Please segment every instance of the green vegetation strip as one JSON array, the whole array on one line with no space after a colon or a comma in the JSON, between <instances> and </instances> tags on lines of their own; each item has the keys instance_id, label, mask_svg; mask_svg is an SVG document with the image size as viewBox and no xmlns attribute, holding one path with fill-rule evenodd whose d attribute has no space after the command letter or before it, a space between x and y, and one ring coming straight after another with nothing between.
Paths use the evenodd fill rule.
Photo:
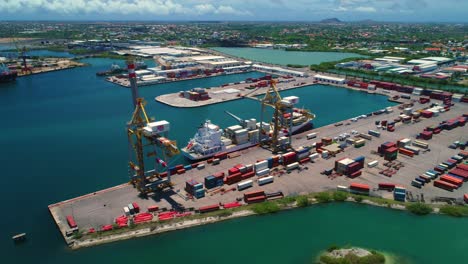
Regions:
<instances>
[{"instance_id":1,"label":"green vegetation strip","mask_svg":"<svg viewBox=\"0 0 468 264\"><path fill-rule=\"evenodd\" d=\"M329 191L327 192L312 193L307 195L289 196L276 200L253 204L249 204L239 207L200 214L195 214L181 218L176 218L160 222L152 222L137 224L131 224L126 228L115 228L109 231L98 231L94 233L85 233L81 230L73 235L75 239L80 240L91 239L126 233L130 230L135 230L148 228L152 231L159 227L177 224L187 220L205 219L209 217L216 217L221 220L232 215L233 213L243 211L250 211L260 215L275 213L285 209L297 207L306 207L312 204L312 200L316 203L343 202L351 198L356 202L360 202L366 200L375 204L390 207L397 205L406 207L406 209L412 213L419 215L425 215L433 212L433 206L421 203L408 203L376 197L357 195L339 191ZM457 217L468 216L468 206L451 206L447 205L440 207L440 213Z\"/></svg>"}]
</instances>

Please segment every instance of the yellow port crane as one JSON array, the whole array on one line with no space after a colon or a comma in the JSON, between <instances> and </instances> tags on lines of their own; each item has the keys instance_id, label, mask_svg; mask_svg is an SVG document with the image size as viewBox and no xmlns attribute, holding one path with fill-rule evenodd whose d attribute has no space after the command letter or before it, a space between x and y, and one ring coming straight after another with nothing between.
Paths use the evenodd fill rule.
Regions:
<instances>
[{"instance_id":1,"label":"yellow port crane","mask_svg":"<svg viewBox=\"0 0 468 264\"><path fill-rule=\"evenodd\" d=\"M261 101L260 126L259 140L260 144L269 146L273 153L276 153L280 150L284 150L290 147L292 140L293 113L294 109L293 104L283 100L276 86L276 80L271 80L270 85L267 89L264 97ZM263 120L267 106L272 107L274 110L272 122L269 123L269 128L273 132L266 131ZM281 129L287 129L288 133L288 141L282 144L279 144L278 139ZM314 114L307 110L303 109L299 110L304 118L311 120L315 118ZM289 118L283 117L289 113Z\"/></svg>"},{"instance_id":2,"label":"yellow port crane","mask_svg":"<svg viewBox=\"0 0 468 264\"><path fill-rule=\"evenodd\" d=\"M13 41L17 50L18 54L18 57L22 59L21 68L22 75L23 74L31 74L32 72L31 68L28 67L26 57L27 57L26 53L27 51L26 46L23 46L22 49L19 45L18 39L14 38L13 37Z\"/></svg>"},{"instance_id":3,"label":"yellow port crane","mask_svg":"<svg viewBox=\"0 0 468 264\"><path fill-rule=\"evenodd\" d=\"M131 119L127 124L127 133L130 153L129 170L132 184L143 194L148 194L171 184L170 173L167 169L168 165L168 159L180 153L178 148L176 142L168 139L167 135L170 129L169 122L164 120L158 121L151 120L148 116L145 109L146 103L143 98L139 98L138 94L135 70L135 65L132 59L128 61L128 73L131 86L133 104L135 108ZM150 164L154 165L154 169L148 170ZM161 172L166 170L167 176L163 176Z\"/></svg>"}]
</instances>

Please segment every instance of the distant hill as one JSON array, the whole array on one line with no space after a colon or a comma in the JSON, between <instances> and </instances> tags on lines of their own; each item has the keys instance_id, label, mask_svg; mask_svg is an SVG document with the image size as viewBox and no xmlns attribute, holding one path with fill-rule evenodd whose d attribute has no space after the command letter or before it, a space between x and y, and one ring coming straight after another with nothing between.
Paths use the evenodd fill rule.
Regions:
<instances>
[{"instance_id":1,"label":"distant hill","mask_svg":"<svg viewBox=\"0 0 468 264\"><path fill-rule=\"evenodd\" d=\"M332 24L345 23L343 22L337 18L327 18L329 19L324 19L319 22L321 23L328 24Z\"/></svg>"}]
</instances>

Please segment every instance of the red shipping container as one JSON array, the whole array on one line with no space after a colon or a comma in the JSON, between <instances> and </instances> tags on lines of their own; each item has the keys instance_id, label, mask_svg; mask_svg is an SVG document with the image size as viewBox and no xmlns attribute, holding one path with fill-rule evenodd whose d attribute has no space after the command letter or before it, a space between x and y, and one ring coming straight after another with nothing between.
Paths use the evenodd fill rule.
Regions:
<instances>
[{"instance_id":1,"label":"red shipping container","mask_svg":"<svg viewBox=\"0 0 468 264\"><path fill-rule=\"evenodd\" d=\"M464 178L468 178L468 171L467 171L460 169L453 169L448 172L450 173Z\"/></svg>"},{"instance_id":2,"label":"red shipping container","mask_svg":"<svg viewBox=\"0 0 468 264\"><path fill-rule=\"evenodd\" d=\"M391 183L379 183L378 185L379 189L389 190L393 190L394 189L396 185Z\"/></svg>"},{"instance_id":3,"label":"red shipping container","mask_svg":"<svg viewBox=\"0 0 468 264\"><path fill-rule=\"evenodd\" d=\"M132 203L132 204L136 213L139 213L140 209L139 205L135 202Z\"/></svg>"},{"instance_id":4,"label":"red shipping container","mask_svg":"<svg viewBox=\"0 0 468 264\"><path fill-rule=\"evenodd\" d=\"M239 169L235 167L231 168L228 170L228 175L233 175L239 173Z\"/></svg>"},{"instance_id":5,"label":"red shipping container","mask_svg":"<svg viewBox=\"0 0 468 264\"><path fill-rule=\"evenodd\" d=\"M434 186L451 191L452 191L457 188L457 186L444 181L439 180L435 180L434 182Z\"/></svg>"},{"instance_id":6,"label":"red shipping container","mask_svg":"<svg viewBox=\"0 0 468 264\"><path fill-rule=\"evenodd\" d=\"M66 215L67 222L71 229L72 228L76 228L77 226L77 225L73 217L74 216L69 215L67 217Z\"/></svg>"},{"instance_id":7,"label":"red shipping container","mask_svg":"<svg viewBox=\"0 0 468 264\"><path fill-rule=\"evenodd\" d=\"M398 148L394 147L391 147L383 151L386 153L394 153L398 151Z\"/></svg>"},{"instance_id":8,"label":"red shipping container","mask_svg":"<svg viewBox=\"0 0 468 264\"><path fill-rule=\"evenodd\" d=\"M247 179L253 177L255 174L255 172L253 171L249 172L248 172L242 175L241 176L242 181L243 179Z\"/></svg>"},{"instance_id":9,"label":"red shipping container","mask_svg":"<svg viewBox=\"0 0 468 264\"><path fill-rule=\"evenodd\" d=\"M148 208L148 212L154 212L158 210L160 208L157 206L149 206Z\"/></svg>"},{"instance_id":10,"label":"red shipping container","mask_svg":"<svg viewBox=\"0 0 468 264\"><path fill-rule=\"evenodd\" d=\"M308 157L301 159L300 162L301 164L305 163L310 162L310 158Z\"/></svg>"},{"instance_id":11,"label":"red shipping container","mask_svg":"<svg viewBox=\"0 0 468 264\"><path fill-rule=\"evenodd\" d=\"M349 177L354 178L360 176L362 173L362 171L360 170L355 172L349 175L351 176Z\"/></svg>"},{"instance_id":12,"label":"red shipping container","mask_svg":"<svg viewBox=\"0 0 468 264\"><path fill-rule=\"evenodd\" d=\"M168 173L166 172L162 172L164 173L160 173L159 175L162 179L163 178L167 177Z\"/></svg>"},{"instance_id":13,"label":"red shipping container","mask_svg":"<svg viewBox=\"0 0 468 264\"><path fill-rule=\"evenodd\" d=\"M448 175L444 175L440 177L440 180L456 185L458 187L460 187L463 183L463 181L457 178L456 178Z\"/></svg>"},{"instance_id":14,"label":"red shipping container","mask_svg":"<svg viewBox=\"0 0 468 264\"><path fill-rule=\"evenodd\" d=\"M468 203L468 194L464 194L464 199L465 203Z\"/></svg>"},{"instance_id":15,"label":"red shipping container","mask_svg":"<svg viewBox=\"0 0 468 264\"><path fill-rule=\"evenodd\" d=\"M259 196L248 198L244 201L247 203L251 203L262 202L266 200L266 196L264 195L260 196Z\"/></svg>"},{"instance_id":16,"label":"red shipping container","mask_svg":"<svg viewBox=\"0 0 468 264\"><path fill-rule=\"evenodd\" d=\"M113 226L111 225L106 225L102 226L101 230L104 231L109 231L113 229Z\"/></svg>"},{"instance_id":17,"label":"red shipping container","mask_svg":"<svg viewBox=\"0 0 468 264\"><path fill-rule=\"evenodd\" d=\"M369 191L370 190L370 186L366 184L355 183L351 183L350 188L351 189L362 190Z\"/></svg>"},{"instance_id":18,"label":"red shipping container","mask_svg":"<svg viewBox=\"0 0 468 264\"><path fill-rule=\"evenodd\" d=\"M228 203L223 205L224 208L226 209L233 208L241 206L242 205L238 202L231 202L233 203Z\"/></svg>"},{"instance_id":19,"label":"red shipping container","mask_svg":"<svg viewBox=\"0 0 468 264\"><path fill-rule=\"evenodd\" d=\"M414 152L411 151L403 148L399 148L399 153L400 153L407 156L412 157L414 156Z\"/></svg>"},{"instance_id":20,"label":"red shipping container","mask_svg":"<svg viewBox=\"0 0 468 264\"><path fill-rule=\"evenodd\" d=\"M245 166L242 164L238 164L234 166L234 167L239 169L240 168Z\"/></svg>"},{"instance_id":21,"label":"red shipping container","mask_svg":"<svg viewBox=\"0 0 468 264\"><path fill-rule=\"evenodd\" d=\"M211 205L202 207L199 208L200 213L211 212L211 211L215 211L220 209L218 204L213 204L215 205Z\"/></svg>"},{"instance_id":22,"label":"red shipping container","mask_svg":"<svg viewBox=\"0 0 468 264\"><path fill-rule=\"evenodd\" d=\"M212 175L216 178L218 178L216 179L222 178L226 175L225 174L224 172L218 172Z\"/></svg>"},{"instance_id":23,"label":"red shipping container","mask_svg":"<svg viewBox=\"0 0 468 264\"><path fill-rule=\"evenodd\" d=\"M425 117L426 118L431 118L433 116L433 112L432 112L425 110L421 112L421 116Z\"/></svg>"},{"instance_id":24,"label":"red shipping container","mask_svg":"<svg viewBox=\"0 0 468 264\"><path fill-rule=\"evenodd\" d=\"M178 172L177 173L178 175L183 174L185 173L185 169L180 169L176 171Z\"/></svg>"},{"instance_id":25,"label":"red shipping container","mask_svg":"<svg viewBox=\"0 0 468 264\"><path fill-rule=\"evenodd\" d=\"M178 170L183 169L184 166L179 164L180 165L175 166L175 169Z\"/></svg>"},{"instance_id":26,"label":"red shipping container","mask_svg":"<svg viewBox=\"0 0 468 264\"><path fill-rule=\"evenodd\" d=\"M468 171L468 165L464 164L459 164L458 166L457 164L457 168L465 171Z\"/></svg>"},{"instance_id":27,"label":"red shipping container","mask_svg":"<svg viewBox=\"0 0 468 264\"><path fill-rule=\"evenodd\" d=\"M264 196L265 194L263 190L258 190L260 191L252 191L244 194L244 199L253 197L258 196Z\"/></svg>"}]
</instances>

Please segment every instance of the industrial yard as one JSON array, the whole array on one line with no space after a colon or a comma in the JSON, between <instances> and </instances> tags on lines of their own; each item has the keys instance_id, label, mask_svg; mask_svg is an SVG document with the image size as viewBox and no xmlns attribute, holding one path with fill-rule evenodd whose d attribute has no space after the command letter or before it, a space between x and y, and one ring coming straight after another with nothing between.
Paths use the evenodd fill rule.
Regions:
<instances>
[{"instance_id":1,"label":"industrial yard","mask_svg":"<svg viewBox=\"0 0 468 264\"><path fill-rule=\"evenodd\" d=\"M315 146L324 139L329 138L342 143L347 142L341 137L360 138L365 141L364 146L356 147L349 143L340 153L314 154L316 148L311 148L307 157L312 158L313 162L309 159L294 167L277 164L269 170L268 174L274 178L273 182L262 186L258 186L256 176L252 174L253 186L242 191L237 190L237 184L226 185L213 189L206 189L204 197L198 199L190 198L185 189L186 181L193 180L203 184L206 176L219 175L222 171L227 178L234 166L252 168L259 160L266 160L274 156L270 151L261 147L253 147L233 154L216 164L212 159L184 167L171 177L173 187L147 198L141 198L138 190L128 183L109 189L100 191L48 206L67 243L73 243L67 216L72 216L74 223L81 230L110 230L117 217L125 214L123 207L135 202L141 212L149 210L150 217L145 221L155 221L167 219L172 219L175 215L168 216L163 212L178 209L178 216L190 215L211 205L228 204L243 200L245 193L261 190L265 193L281 193L285 196L339 189L349 190L348 186L354 183L364 184L370 187L368 191L369 195L393 199L393 192L378 189L380 183L387 183L405 187L407 200L422 200L432 202L437 196L461 200L468 189L466 185L451 191L434 186L431 181L420 188L412 186L412 180L459 153L460 149L448 148L454 141L467 142L465 126L440 131L429 140L423 140L430 146L427 151L421 150L418 155L411 157L399 153L395 161L391 165L376 151L384 142L396 142L404 138L414 142L418 134L426 128L439 125L441 122L466 115L468 108L465 103L455 103L449 109L429 118L419 117L418 121L404 122L397 122L391 132L376 125L376 121L386 120L391 121L399 118L404 111L395 106L392 111L387 110L380 114L372 114L341 122L313 130L316 135L315 139L306 139L311 131L292 136L292 149L299 150L303 147ZM361 174L353 178L332 171L336 162L345 158L353 159L360 156L364 158ZM428 108L428 103L420 104L417 100L411 108L414 113L418 113L424 108ZM371 130L379 132L380 137L372 136L368 140L357 136L361 133L366 135ZM391 170L390 174L385 175L380 172ZM320 174L330 170L329 175ZM370 167L368 163L377 164ZM434 99L430 102L441 102ZM413 102L407 99L406 103Z\"/></svg>"}]
</instances>

